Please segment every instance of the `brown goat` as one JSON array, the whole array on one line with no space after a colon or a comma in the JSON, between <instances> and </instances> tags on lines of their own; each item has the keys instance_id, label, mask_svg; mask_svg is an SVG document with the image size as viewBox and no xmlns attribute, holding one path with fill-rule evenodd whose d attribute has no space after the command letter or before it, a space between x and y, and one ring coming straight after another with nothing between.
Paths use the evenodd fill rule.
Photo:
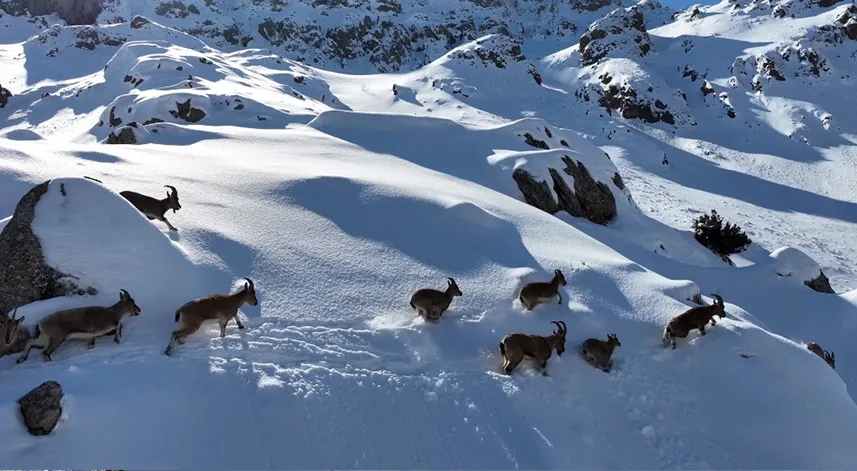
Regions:
<instances>
[{"instance_id":1,"label":"brown goat","mask_svg":"<svg viewBox=\"0 0 857 471\"><path fill-rule=\"evenodd\" d=\"M88 348L93 348L97 338L107 334L114 333L114 343L119 343L122 335L122 320L126 313L136 317L142 311L127 291L123 289L120 292L120 300L111 306L91 306L69 309L55 312L47 316L37 323L35 327L35 337L28 341L21 356L16 360L17 364L27 360L30 350L35 347L43 349L43 358L47 361L52 361L51 354L68 339L79 339L88 340Z\"/></svg>"},{"instance_id":2,"label":"brown goat","mask_svg":"<svg viewBox=\"0 0 857 471\"><path fill-rule=\"evenodd\" d=\"M605 372L609 372L612 365L611 357L615 348L621 346L621 343L615 334L608 334L608 339L606 342L598 339L592 338L587 339L582 345L581 349L581 353L584 359L592 366L600 369Z\"/></svg>"},{"instance_id":3,"label":"brown goat","mask_svg":"<svg viewBox=\"0 0 857 471\"><path fill-rule=\"evenodd\" d=\"M536 361L543 375L547 376L547 360L552 356L552 351L556 350L558 356L562 356L565 350L566 326L563 321L552 321L557 327L550 336L545 336L517 333L510 333L504 336L499 344L499 348L504 361L503 369L505 374L509 375L526 356Z\"/></svg>"},{"instance_id":4,"label":"brown goat","mask_svg":"<svg viewBox=\"0 0 857 471\"><path fill-rule=\"evenodd\" d=\"M171 189L173 193L167 192L166 198L159 200L146 195L131 191L123 191L119 193L150 220L159 220L165 223L171 231L178 231L166 218L165 215L168 210L172 209L174 213L181 208L178 197L177 191L174 186L165 185L165 187Z\"/></svg>"},{"instance_id":5,"label":"brown goat","mask_svg":"<svg viewBox=\"0 0 857 471\"><path fill-rule=\"evenodd\" d=\"M429 288L423 288L414 292L410 300L410 306L417 311L418 315L422 316L426 321L435 322L439 321L442 317L444 312L448 309L455 296L462 296L462 292L457 285L454 279L450 277L448 280L448 286L445 291L441 291Z\"/></svg>"},{"instance_id":6,"label":"brown goat","mask_svg":"<svg viewBox=\"0 0 857 471\"><path fill-rule=\"evenodd\" d=\"M559 290L559 286L566 286L567 283L562 272L556 268L553 279L549 282L531 282L524 285L521 289L519 295L519 300L526 309L531 310L539 304L549 302L557 295L559 299L558 304L562 304L562 296Z\"/></svg>"},{"instance_id":7,"label":"brown goat","mask_svg":"<svg viewBox=\"0 0 857 471\"><path fill-rule=\"evenodd\" d=\"M712 325L716 325L715 316L719 316L721 319L725 317L725 309L722 297L716 294L710 295L715 298L714 304L707 306L699 306L689 309L671 320L664 329L663 342L665 347L668 343L672 345L672 349L676 349L676 338L686 338L692 330L698 330L702 336L706 335L705 327L710 321Z\"/></svg>"},{"instance_id":8,"label":"brown goat","mask_svg":"<svg viewBox=\"0 0 857 471\"><path fill-rule=\"evenodd\" d=\"M812 352L824 360L831 368L835 369L835 356L833 352L829 352L823 349L817 343L811 342L806 346L808 350Z\"/></svg>"},{"instance_id":9,"label":"brown goat","mask_svg":"<svg viewBox=\"0 0 857 471\"><path fill-rule=\"evenodd\" d=\"M245 329L237 315L239 308L246 303L252 306L258 305L254 284L252 280L244 277L246 281L242 290L232 294L214 294L193 300L185 304L176 311L174 320L178 323L178 328L173 331L165 354L169 356L175 343L184 344L187 337L197 331L206 320L218 320L220 327L220 338L225 337L226 327L230 320L234 319L239 329Z\"/></svg>"},{"instance_id":10,"label":"brown goat","mask_svg":"<svg viewBox=\"0 0 857 471\"><path fill-rule=\"evenodd\" d=\"M0 320L0 357L1 357L8 353L15 345L19 339L18 333L19 335L20 326L25 317L23 317L16 319L17 307L13 311L11 318L5 315Z\"/></svg>"}]
</instances>

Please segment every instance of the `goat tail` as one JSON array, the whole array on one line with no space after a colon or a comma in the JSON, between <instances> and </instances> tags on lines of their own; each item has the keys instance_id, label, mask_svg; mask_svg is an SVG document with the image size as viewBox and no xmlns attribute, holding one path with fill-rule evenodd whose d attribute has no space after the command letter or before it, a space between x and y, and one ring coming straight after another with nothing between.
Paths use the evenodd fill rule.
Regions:
<instances>
[{"instance_id":1,"label":"goat tail","mask_svg":"<svg viewBox=\"0 0 857 471\"><path fill-rule=\"evenodd\" d=\"M183 310L179 309L175 312L175 314L174 318L175 322L178 322L182 311Z\"/></svg>"},{"instance_id":2,"label":"goat tail","mask_svg":"<svg viewBox=\"0 0 857 471\"><path fill-rule=\"evenodd\" d=\"M416 309L416 307L413 302L414 301L410 301L409 303L412 309Z\"/></svg>"},{"instance_id":3,"label":"goat tail","mask_svg":"<svg viewBox=\"0 0 857 471\"><path fill-rule=\"evenodd\" d=\"M37 338L41 336L41 330L38 323L37 322L34 326L34 337L32 338Z\"/></svg>"},{"instance_id":4,"label":"goat tail","mask_svg":"<svg viewBox=\"0 0 857 471\"><path fill-rule=\"evenodd\" d=\"M662 336L663 344L665 345L670 342L670 340L673 335L673 333L670 326L668 324L664 329L663 338Z\"/></svg>"},{"instance_id":5,"label":"goat tail","mask_svg":"<svg viewBox=\"0 0 857 471\"><path fill-rule=\"evenodd\" d=\"M506 354L504 343L500 342L502 343L499 343L499 349L501 353L501 354L504 358Z\"/></svg>"}]
</instances>

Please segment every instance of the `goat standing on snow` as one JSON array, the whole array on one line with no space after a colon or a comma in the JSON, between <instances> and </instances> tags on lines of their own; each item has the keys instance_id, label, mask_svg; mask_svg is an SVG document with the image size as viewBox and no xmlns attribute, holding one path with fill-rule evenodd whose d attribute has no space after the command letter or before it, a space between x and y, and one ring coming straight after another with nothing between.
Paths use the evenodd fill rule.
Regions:
<instances>
[{"instance_id":1,"label":"goat standing on snow","mask_svg":"<svg viewBox=\"0 0 857 471\"><path fill-rule=\"evenodd\" d=\"M829 352L823 349L817 343L811 342L806 346L808 350L812 352L824 360L831 368L835 369L835 356L833 352Z\"/></svg>"},{"instance_id":2,"label":"goat standing on snow","mask_svg":"<svg viewBox=\"0 0 857 471\"><path fill-rule=\"evenodd\" d=\"M197 331L205 321L217 319L220 326L220 338L225 337L226 326L233 317L239 329L244 329L244 325L240 321L237 315L239 308L246 303L252 306L258 305L254 284L250 278L243 278L246 280L243 289L233 294L214 294L188 302L178 309L175 314L175 321L179 324L177 329L173 331L165 354L169 356L175 343L184 344L187 337Z\"/></svg>"},{"instance_id":3,"label":"goat standing on snow","mask_svg":"<svg viewBox=\"0 0 857 471\"><path fill-rule=\"evenodd\" d=\"M562 356L565 350L566 326L563 321L552 321L557 327L550 336L545 336L517 333L511 333L504 336L499 345L500 352L504 360L503 370L505 374L509 375L525 357L533 358L538 364L543 375L547 376L547 360L552 356L552 351L556 350L558 356Z\"/></svg>"},{"instance_id":4,"label":"goat standing on snow","mask_svg":"<svg viewBox=\"0 0 857 471\"><path fill-rule=\"evenodd\" d=\"M120 300L112 306L91 306L58 311L47 316L37 323L35 327L35 338L28 341L21 356L17 360L17 364L27 360L31 347L42 348L45 361L52 361L51 354L68 339L80 339L89 340L88 348L94 348L97 337L114 332L114 342L119 344L122 334L122 319L127 314L134 316L140 315L141 310L127 291L123 289L120 292Z\"/></svg>"},{"instance_id":5,"label":"goat standing on snow","mask_svg":"<svg viewBox=\"0 0 857 471\"><path fill-rule=\"evenodd\" d=\"M426 321L435 322L439 321L456 296L463 296L454 279L449 277L447 291L441 291L429 288L420 289L414 292L410 300L410 306L417 311L418 315L422 316Z\"/></svg>"},{"instance_id":6,"label":"goat standing on snow","mask_svg":"<svg viewBox=\"0 0 857 471\"><path fill-rule=\"evenodd\" d=\"M171 189L173 193L167 192L167 198L160 200L131 191L123 191L119 194L126 199L151 221L155 219L165 223L171 231L178 231L166 218L165 214L168 210L172 209L174 213L181 208L178 197L177 191L174 186L165 185L165 187Z\"/></svg>"},{"instance_id":7,"label":"goat standing on snow","mask_svg":"<svg viewBox=\"0 0 857 471\"><path fill-rule=\"evenodd\" d=\"M615 334L608 334L608 339L606 342L598 339L592 338L587 339L582 345L581 349L581 353L586 362L594 367L602 370L605 372L609 372L612 365L611 358L615 348L621 346L619 339Z\"/></svg>"},{"instance_id":8,"label":"goat standing on snow","mask_svg":"<svg viewBox=\"0 0 857 471\"><path fill-rule=\"evenodd\" d=\"M539 304L549 302L557 295L559 299L558 304L562 304L562 296L559 291L559 287L568 285L561 270L556 268L553 279L549 282L531 282L524 285L521 289L519 295L519 299L521 303L527 310L531 310Z\"/></svg>"},{"instance_id":9,"label":"goat standing on snow","mask_svg":"<svg viewBox=\"0 0 857 471\"><path fill-rule=\"evenodd\" d=\"M725 317L725 309L722 297L715 294L710 295L715 298L715 303L709 306L700 306L694 307L673 318L664 329L663 340L664 347L668 344L672 344L672 349L676 349L676 338L686 338L692 330L698 330L702 336L706 335L705 327L710 321L712 325L716 325L715 316L719 316L721 319Z\"/></svg>"}]
</instances>

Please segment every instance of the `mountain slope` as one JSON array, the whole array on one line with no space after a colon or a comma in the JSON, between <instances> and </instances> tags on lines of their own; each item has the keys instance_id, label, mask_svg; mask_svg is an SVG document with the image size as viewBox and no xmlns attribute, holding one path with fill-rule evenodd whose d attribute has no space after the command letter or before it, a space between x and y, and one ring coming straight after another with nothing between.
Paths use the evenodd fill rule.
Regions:
<instances>
[{"instance_id":1,"label":"mountain slope","mask_svg":"<svg viewBox=\"0 0 857 471\"><path fill-rule=\"evenodd\" d=\"M8 15L0 55L4 86L13 93L0 115L0 217L13 214L17 200L36 184L53 178L37 207L34 228L49 263L99 291L95 296L50 298L18 307L28 326L57 308L114 302L120 288L129 290L144 312L126 320L121 345L102 338L93 350L71 340L46 364L36 350L20 365L14 355L0 358L0 407L16 417L15 399L48 378L60 381L66 393L64 419L50 436L34 439L16 418L0 424L0 458L11 467L150 467L191 468L762 469L850 468L857 462L854 347L855 309L851 207L855 200L849 160L855 133L847 114L850 67L849 5L718 4L672 15L653 1L574 16L582 25L572 48L533 36L481 34L434 54L425 66L399 72L358 75L316 68L261 48L232 51L205 34L191 34L194 13L139 17L123 23L69 27ZM202 294L232 290L245 275L255 281L261 305L240 310L246 329L205 327L167 357L163 354L180 304ZM553 319L568 323L566 354L549 358L547 378L524 362L510 377L499 373L498 341L510 331L549 335ZM745 228L755 243L729 265L696 241L688 230L693 216L712 207ZM661 348L663 325L715 291L725 298L728 317L670 349ZM178 233L147 220L116 193L129 189L159 196L165 184L178 187L183 209L168 216ZM463 290L439 324L426 324L409 308L407 299L417 287L444 287L451 276ZM525 312L516 298L523 283L548 279L555 268L566 273L562 299ZM589 367L577 352L586 337L605 339L609 331L621 339L610 374ZM554 215L533 206L520 189L522 171L559 207ZM821 269L839 294L817 293L802 283ZM836 370L804 348L811 340L836 353ZM596 201L605 214L572 216L574 203L591 210ZM811 37L842 32L842 43L820 45ZM814 76L810 48L828 61ZM105 18L131 5L116 1L99 16ZM314 14L323 22L335 7L323 5ZM294 22L314 22L298 5ZM247 16L274 3L247 7Z\"/></svg>"}]
</instances>

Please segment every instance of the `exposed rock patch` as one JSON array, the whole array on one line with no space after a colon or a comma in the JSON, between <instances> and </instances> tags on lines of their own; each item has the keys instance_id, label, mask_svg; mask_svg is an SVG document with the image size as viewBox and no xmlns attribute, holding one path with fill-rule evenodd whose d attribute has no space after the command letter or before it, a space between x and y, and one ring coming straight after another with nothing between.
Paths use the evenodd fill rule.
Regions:
<instances>
[{"instance_id":1,"label":"exposed rock patch","mask_svg":"<svg viewBox=\"0 0 857 471\"><path fill-rule=\"evenodd\" d=\"M201 120L206 116L205 112L197 108L191 107L191 100L189 99L183 103L176 102L177 110L170 110L170 114L174 117L176 117L192 123L195 123Z\"/></svg>"},{"instance_id":2,"label":"exposed rock patch","mask_svg":"<svg viewBox=\"0 0 857 471\"><path fill-rule=\"evenodd\" d=\"M641 57L649 54L653 47L646 29L645 21L642 10L636 6L615 10L604 17L594 22L589 26L588 31L581 36L579 46L581 65L586 66L594 64L608 55L612 57Z\"/></svg>"},{"instance_id":3,"label":"exposed rock patch","mask_svg":"<svg viewBox=\"0 0 857 471\"><path fill-rule=\"evenodd\" d=\"M831 294L835 294L835 292L832 288L830 284L829 280L821 270L819 272L819 276L813 279L804 281L805 285L818 292Z\"/></svg>"},{"instance_id":4,"label":"exposed rock patch","mask_svg":"<svg viewBox=\"0 0 857 471\"><path fill-rule=\"evenodd\" d=\"M549 213L554 214L561 210L575 217L584 217L597 224L605 224L613 219L617 213L616 202L611 190L607 184L594 180L583 164L564 155L562 161L565 165L563 172L574 179L574 189L570 188L560 173L554 168L548 168L553 184L552 190L547 181L538 181L526 170L518 169L513 172L513 178L516 182L527 203Z\"/></svg>"},{"instance_id":5,"label":"exposed rock patch","mask_svg":"<svg viewBox=\"0 0 857 471\"><path fill-rule=\"evenodd\" d=\"M104 0L5 0L0 2L0 10L14 16L21 16L26 14L37 16L55 14L70 25L90 25L95 24L98 17L103 10Z\"/></svg>"},{"instance_id":6,"label":"exposed rock patch","mask_svg":"<svg viewBox=\"0 0 857 471\"><path fill-rule=\"evenodd\" d=\"M131 125L125 126L118 130L111 132L108 136L105 142L107 144L136 144L137 140L136 135Z\"/></svg>"},{"instance_id":7,"label":"exposed rock patch","mask_svg":"<svg viewBox=\"0 0 857 471\"><path fill-rule=\"evenodd\" d=\"M13 96L11 92L7 89L3 88L1 84L0 86L0 108L4 108L8 103L9 99Z\"/></svg>"}]
</instances>

